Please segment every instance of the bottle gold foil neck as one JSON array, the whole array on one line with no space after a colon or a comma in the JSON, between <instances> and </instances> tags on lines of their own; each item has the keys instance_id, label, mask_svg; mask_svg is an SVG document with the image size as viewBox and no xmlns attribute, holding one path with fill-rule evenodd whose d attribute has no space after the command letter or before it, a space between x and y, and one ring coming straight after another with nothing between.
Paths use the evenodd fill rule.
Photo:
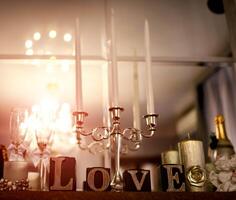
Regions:
<instances>
[{"instance_id":1,"label":"bottle gold foil neck","mask_svg":"<svg viewBox=\"0 0 236 200\"><path fill-rule=\"evenodd\" d=\"M215 118L215 122L216 124L220 124L224 123L225 120L224 119L223 115L217 115Z\"/></svg>"},{"instance_id":2,"label":"bottle gold foil neck","mask_svg":"<svg viewBox=\"0 0 236 200\"><path fill-rule=\"evenodd\" d=\"M218 115L215 117L216 131L216 136L218 140L229 140L227 136L227 134L225 128L225 123L224 123L225 121L223 115Z\"/></svg>"},{"instance_id":3,"label":"bottle gold foil neck","mask_svg":"<svg viewBox=\"0 0 236 200\"><path fill-rule=\"evenodd\" d=\"M8 161L8 156L6 147L4 145L0 145L0 149L1 155L0 155L4 161Z\"/></svg>"}]
</instances>

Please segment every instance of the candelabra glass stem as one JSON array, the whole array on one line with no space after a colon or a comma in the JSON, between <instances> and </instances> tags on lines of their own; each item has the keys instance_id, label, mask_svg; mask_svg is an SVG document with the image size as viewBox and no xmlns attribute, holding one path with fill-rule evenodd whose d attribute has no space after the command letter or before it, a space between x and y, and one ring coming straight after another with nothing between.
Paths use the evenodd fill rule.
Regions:
<instances>
[{"instance_id":1,"label":"candelabra glass stem","mask_svg":"<svg viewBox=\"0 0 236 200\"><path fill-rule=\"evenodd\" d=\"M114 134L115 142L114 146L115 148L115 170L113 178L111 184L112 191L119 192L123 191L123 181L120 169L120 158L121 146L121 142L122 138L120 133L119 132L119 128L117 127L115 131L117 132ZM115 126L116 128L116 125Z\"/></svg>"},{"instance_id":2,"label":"candelabra glass stem","mask_svg":"<svg viewBox=\"0 0 236 200\"><path fill-rule=\"evenodd\" d=\"M41 156L39 165L40 181L40 190L43 191L48 191L47 178L47 169L43 161L43 159Z\"/></svg>"},{"instance_id":3,"label":"candelabra glass stem","mask_svg":"<svg viewBox=\"0 0 236 200\"><path fill-rule=\"evenodd\" d=\"M121 142L121 138L120 134L116 134L116 144L117 148L116 155L116 162L115 160L116 166L116 170L119 174L120 172L120 154Z\"/></svg>"}]
</instances>

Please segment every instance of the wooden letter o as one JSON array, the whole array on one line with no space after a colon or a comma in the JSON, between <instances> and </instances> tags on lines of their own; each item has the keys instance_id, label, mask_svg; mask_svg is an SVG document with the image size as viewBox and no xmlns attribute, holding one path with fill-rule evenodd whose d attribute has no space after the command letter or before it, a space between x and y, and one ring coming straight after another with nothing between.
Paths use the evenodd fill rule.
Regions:
<instances>
[{"instance_id":1,"label":"wooden letter o","mask_svg":"<svg viewBox=\"0 0 236 200\"><path fill-rule=\"evenodd\" d=\"M94 168L90 170L87 175L87 183L91 190L96 191L104 191L109 187L110 183L110 175L108 171L103 168ZM97 172L101 172L102 174L102 181L101 179L102 184L100 188L97 188L95 185L95 175Z\"/></svg>"}]
</instances>

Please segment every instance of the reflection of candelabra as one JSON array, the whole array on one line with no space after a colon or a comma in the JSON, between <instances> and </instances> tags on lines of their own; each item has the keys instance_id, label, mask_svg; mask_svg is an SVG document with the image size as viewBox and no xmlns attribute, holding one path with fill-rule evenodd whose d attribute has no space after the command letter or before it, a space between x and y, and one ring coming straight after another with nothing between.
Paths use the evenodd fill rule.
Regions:
<instances>
[{"instance_id":1,"label":"reflection of candelabra","mask_svg":"<svg viewBox=\"0 0 236 200\"><path fill-rule=\"evenodd\" d=\"M152 137L156 130L157 124L157 119L158 115L154 114L149 114L144 116L146 122L148 134L140 130L133 128L127 128L122 131L120 124L120 117L121 113L124 109L120 107L111 107L109 110L111 115L112 121L112 127L101 127L93 129L91 132L86 132L84 129L84 119L88 114L85 112L74 112L76 127L77 139L79 147L84 150L88 149L93 152L93 148L97 148L96 150L99 152L110 148L114 149L115 157L115 170L114 175L111 182L111 186L113 191L123 191L123 183L121 174L120 169L120 153L126 149L133 151L139 149L142 140L142 136L147 138ZM91 136L92 142L88 144L82 143L82 136Z\"/></svg>"}]
</instances>

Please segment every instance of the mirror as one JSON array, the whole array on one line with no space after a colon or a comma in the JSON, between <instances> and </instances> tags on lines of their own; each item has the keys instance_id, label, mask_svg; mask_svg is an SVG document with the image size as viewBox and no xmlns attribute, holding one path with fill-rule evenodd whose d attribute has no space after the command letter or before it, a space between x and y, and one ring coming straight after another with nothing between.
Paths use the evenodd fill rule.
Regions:
<instances>
[{"instance_id":1,"label":"mirror","mask_svg":"<svg viewBox=\"0 0 236 200\"><path fill-rule=\"evenodd\" d=\"M105 62L102 58L106 53L104 49L106 39L105 34L109 27L109 16L107 10L112 6L115 10L115 28L117 36L117 52L118 56L120 105L125 108L121 121L124 128L132 126L132 119L133 63L128 60L134 57L135 50L138 60L144 60L145 51L144 46L144 19L148 18L150 26L153 81L155 97L155 109L159 116L157 134L152 138L144 141L140 150L129 156L146 160L157 160L161 152L175 145L179 138L185 137L184 133L197 131L197 87L202 81L216 70L219 65L230 60L226 56L230 50L228 33L225 19L223 15L215 15L209 10L205 1L166 1L146 0L110 1L74 1L70 3L63 0L59 2L53 1L32 1L27 3L12 0L3 2L0 9L0 22L1 26L0 41L0 92L1 96L0 107L0 139L3 144L9 144L9 114L12 107L19 106L29 107L40 102L49 91L56 95L60 103L67 102L74 108L75 104L75 69L73 57L74 53L74 38L75 18L79 16L81 28L81 43L83 72L82 76L83 84L84 108L89 114L86 123L88 129L102 125L104 95L103 90L103 67ZM138 62L140 102L141 115L146 115L145 63ZM50 30L56 30L56 36L50 37ZM40 33L37 38L34 33ZM64 36L70 34L71 38ZM144 119L141 126L144 127Z\"/></svg>"}]
</instances>

